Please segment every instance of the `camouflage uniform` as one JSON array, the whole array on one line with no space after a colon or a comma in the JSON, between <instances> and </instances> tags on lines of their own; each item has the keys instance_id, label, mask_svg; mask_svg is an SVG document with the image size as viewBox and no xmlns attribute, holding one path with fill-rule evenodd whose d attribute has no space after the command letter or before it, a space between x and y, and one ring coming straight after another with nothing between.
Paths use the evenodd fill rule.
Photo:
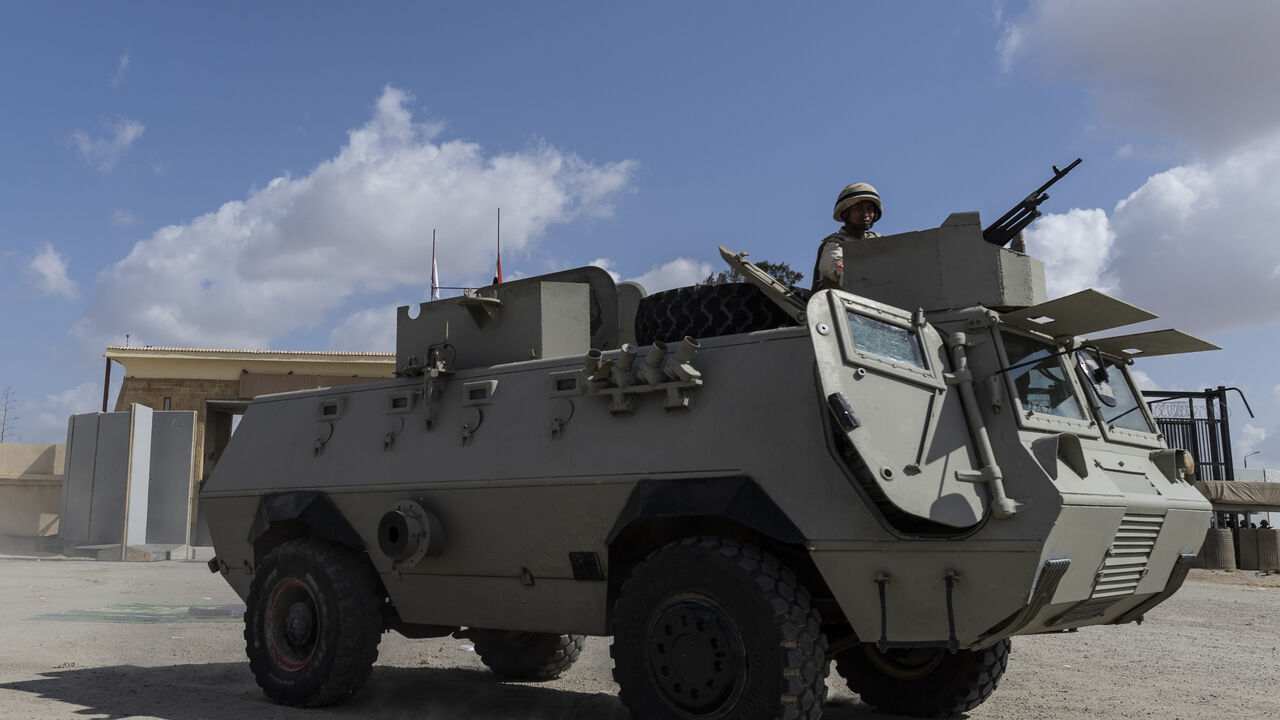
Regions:
<instances>
[{"instance_id":1,"label":"camouflage uniform","mask_svg":"<svg viewBox=\"0 0 1280 720\"><path fill-rule=\"evenodd\" d=\"M813 280L812 292L828 289L842 289L844 267L842 242L871 237L882 237L879 233L868 231L860 233L845 226L838 231L824 238L820 244L812 276Z\"/></svg>"},{"instance_id":2,"label":"camouflage uniform","mask_svg":"<svg viewBox=\"0 0 1280 720\"><path fill-rule=\"evenodd\" d=\"M878 193L874 187L866 183L856 182L843 188L837 198L833 211L833 219L845 223L839 231L828 236L820 243L813 273L812 292L828 289L842 289L844 268L843 242L870 237L880 237L880 234L870 231L858 231L857 226L848 224L846 214L849 209L863 202L870 202L875 208L875 216L868 226L879 220L882 214L882 204Z\"/></svg>"}]
</instances>

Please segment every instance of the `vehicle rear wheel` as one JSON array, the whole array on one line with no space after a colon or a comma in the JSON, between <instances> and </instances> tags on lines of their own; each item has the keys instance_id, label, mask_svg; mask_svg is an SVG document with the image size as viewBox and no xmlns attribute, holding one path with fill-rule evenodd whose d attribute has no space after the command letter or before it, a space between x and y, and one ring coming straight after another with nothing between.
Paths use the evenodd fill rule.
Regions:
<instances>
[{"instance_id":1,"label":"vehicle rear wheel","mask_svg":"<svg viewBox=\"0 0 1280 720\"><path fill-rule=\"evenodd\" d=\"M574 664L580 655L586 639L583 635L525 632L483 629L472 629L468 633L482 662L496 674L519 680L547 680L556 678Z\"/></svg>"},{"instance_id":2,"label":"vehicle rear wheel","mask_svg":"<svg viewBox=\"0 0 1280 720\"><path fill-rule=\"evenodd\" d=\"M686 335L696 338L711 337L783 327L796 324L791 317L754 285L747 283L730 283L714 285L700 285L659 292L640 299L635 325L636 340L639 345L647 345L657 341L669 342L682 340Z\"/></svg>"},{"instance_id":3,"label":"vehicle rear wheel","mask_svg":"<svg viewBox=\"0 0 1280 720\"><path fill-rule=\"evenodd\" d=\"M1011 645L1007 638L983 650L950 652L943 648L896 649L881 653L874 644L865 643L841 652L836 658L837 672L845 679L851 690L859 694L863 701L885 712L922 717L940 717L960 714L979 706L994 692L1006 668Z\"/></svg>"},{"instance_id":4,"label":"vehicle rear wheel","mask_svg":"<svg viewBox=\"0 0 1280 720\"><path fill-rule=\"evenodd\" d=\"M800 585L794 573L754 546L720 538L693 538L672 543L654 552L633 571L615 603L614 676L621 688L620 699L636 718L665 719L720 718L813 720L820 717L826 693L826 641L806 589Z\"/></svg>"},{"instance_id":5,"label":"vehicle rear wheel","mask_svg":"<svg viewBox=\"0 0 1280 720\"><path fill-rule=\"evenodd\" d=\"M257 568L246 603L245 630L246 650L255 679L267 696L281 704L312 707L341 703L361 688L371 673L381 635L381 604L374 569L362 555L318 539L293 540L275 548Z\"/></svg>"}]
</instances>

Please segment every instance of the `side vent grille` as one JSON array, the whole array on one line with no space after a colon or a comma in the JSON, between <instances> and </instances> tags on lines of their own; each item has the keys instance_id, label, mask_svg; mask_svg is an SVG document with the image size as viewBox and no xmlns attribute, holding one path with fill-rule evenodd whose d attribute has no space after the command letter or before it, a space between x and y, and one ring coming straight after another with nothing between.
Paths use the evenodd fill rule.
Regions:
<instances>
[{"instance_id":1,"label":"side vent grille","mask_svg":"<svg viewBox=\"0 0 1280 720\"><path fill-rule=\"evenodd\" d=\"M1146 573L1149 560L1163 522L1163 516L1151 515L1125 514L1115 540L1098 574L1091 599L1132 595Z\"/></svg>"},{"instance_id":2,"label":"side vent grille","mask_svg":"<svg viewBox=\"0 0 1280 720\"><path fill-rule=\"evenodd\" d=\"M1133 594L1142 578L1146 575L1148 563L1163 522L1163 515L1125 514L1118 530L1115 540L1098 572L1094 587L1089 599L1079 603L1052 621L1054 625L1066 624L1104 615L1111 606Z\"/></svg>"}]
</instances>

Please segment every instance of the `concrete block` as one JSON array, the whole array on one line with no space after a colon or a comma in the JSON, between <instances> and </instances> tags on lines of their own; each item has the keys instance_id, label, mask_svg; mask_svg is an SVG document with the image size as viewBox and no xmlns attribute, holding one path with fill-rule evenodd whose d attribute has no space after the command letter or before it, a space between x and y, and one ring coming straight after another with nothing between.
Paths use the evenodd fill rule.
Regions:
<instances>
[{"instance_id":1,"label":"concrete block","mask_svg":"<svg viewBox=\"0 0 1280 720\"><path fill-rule=\"evenodd\" d=\"M158 411L153 414L150 465L150 478L147 502L149 508L145 540L149 544L189 544L191 496L197 489L194 483L196 413L192 411Z\"/></svg>"}]
</instances>

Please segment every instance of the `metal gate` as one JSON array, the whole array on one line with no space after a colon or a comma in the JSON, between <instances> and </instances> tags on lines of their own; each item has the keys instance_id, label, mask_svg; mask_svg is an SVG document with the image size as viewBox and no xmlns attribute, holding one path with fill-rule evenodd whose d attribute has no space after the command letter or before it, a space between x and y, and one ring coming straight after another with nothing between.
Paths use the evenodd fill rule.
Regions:
<instances>
[{"instance_id":1,"label":"metal gate","mask_svg":"<svg viewBox=\"0 0 1280 720\"><path fill-rule=\"evenodd\" d=\"M1143 395L1150 407L1160 430L1169 446L1188 450L1196 461L1196 479L1204 481L1234 480L1227 393L1233 389L1239 394L1252 418L1253 414L1242 392L1237 388L1220 387L1199 392L1169 391L1142 391Z\"/></svg>"}]
</instances>

